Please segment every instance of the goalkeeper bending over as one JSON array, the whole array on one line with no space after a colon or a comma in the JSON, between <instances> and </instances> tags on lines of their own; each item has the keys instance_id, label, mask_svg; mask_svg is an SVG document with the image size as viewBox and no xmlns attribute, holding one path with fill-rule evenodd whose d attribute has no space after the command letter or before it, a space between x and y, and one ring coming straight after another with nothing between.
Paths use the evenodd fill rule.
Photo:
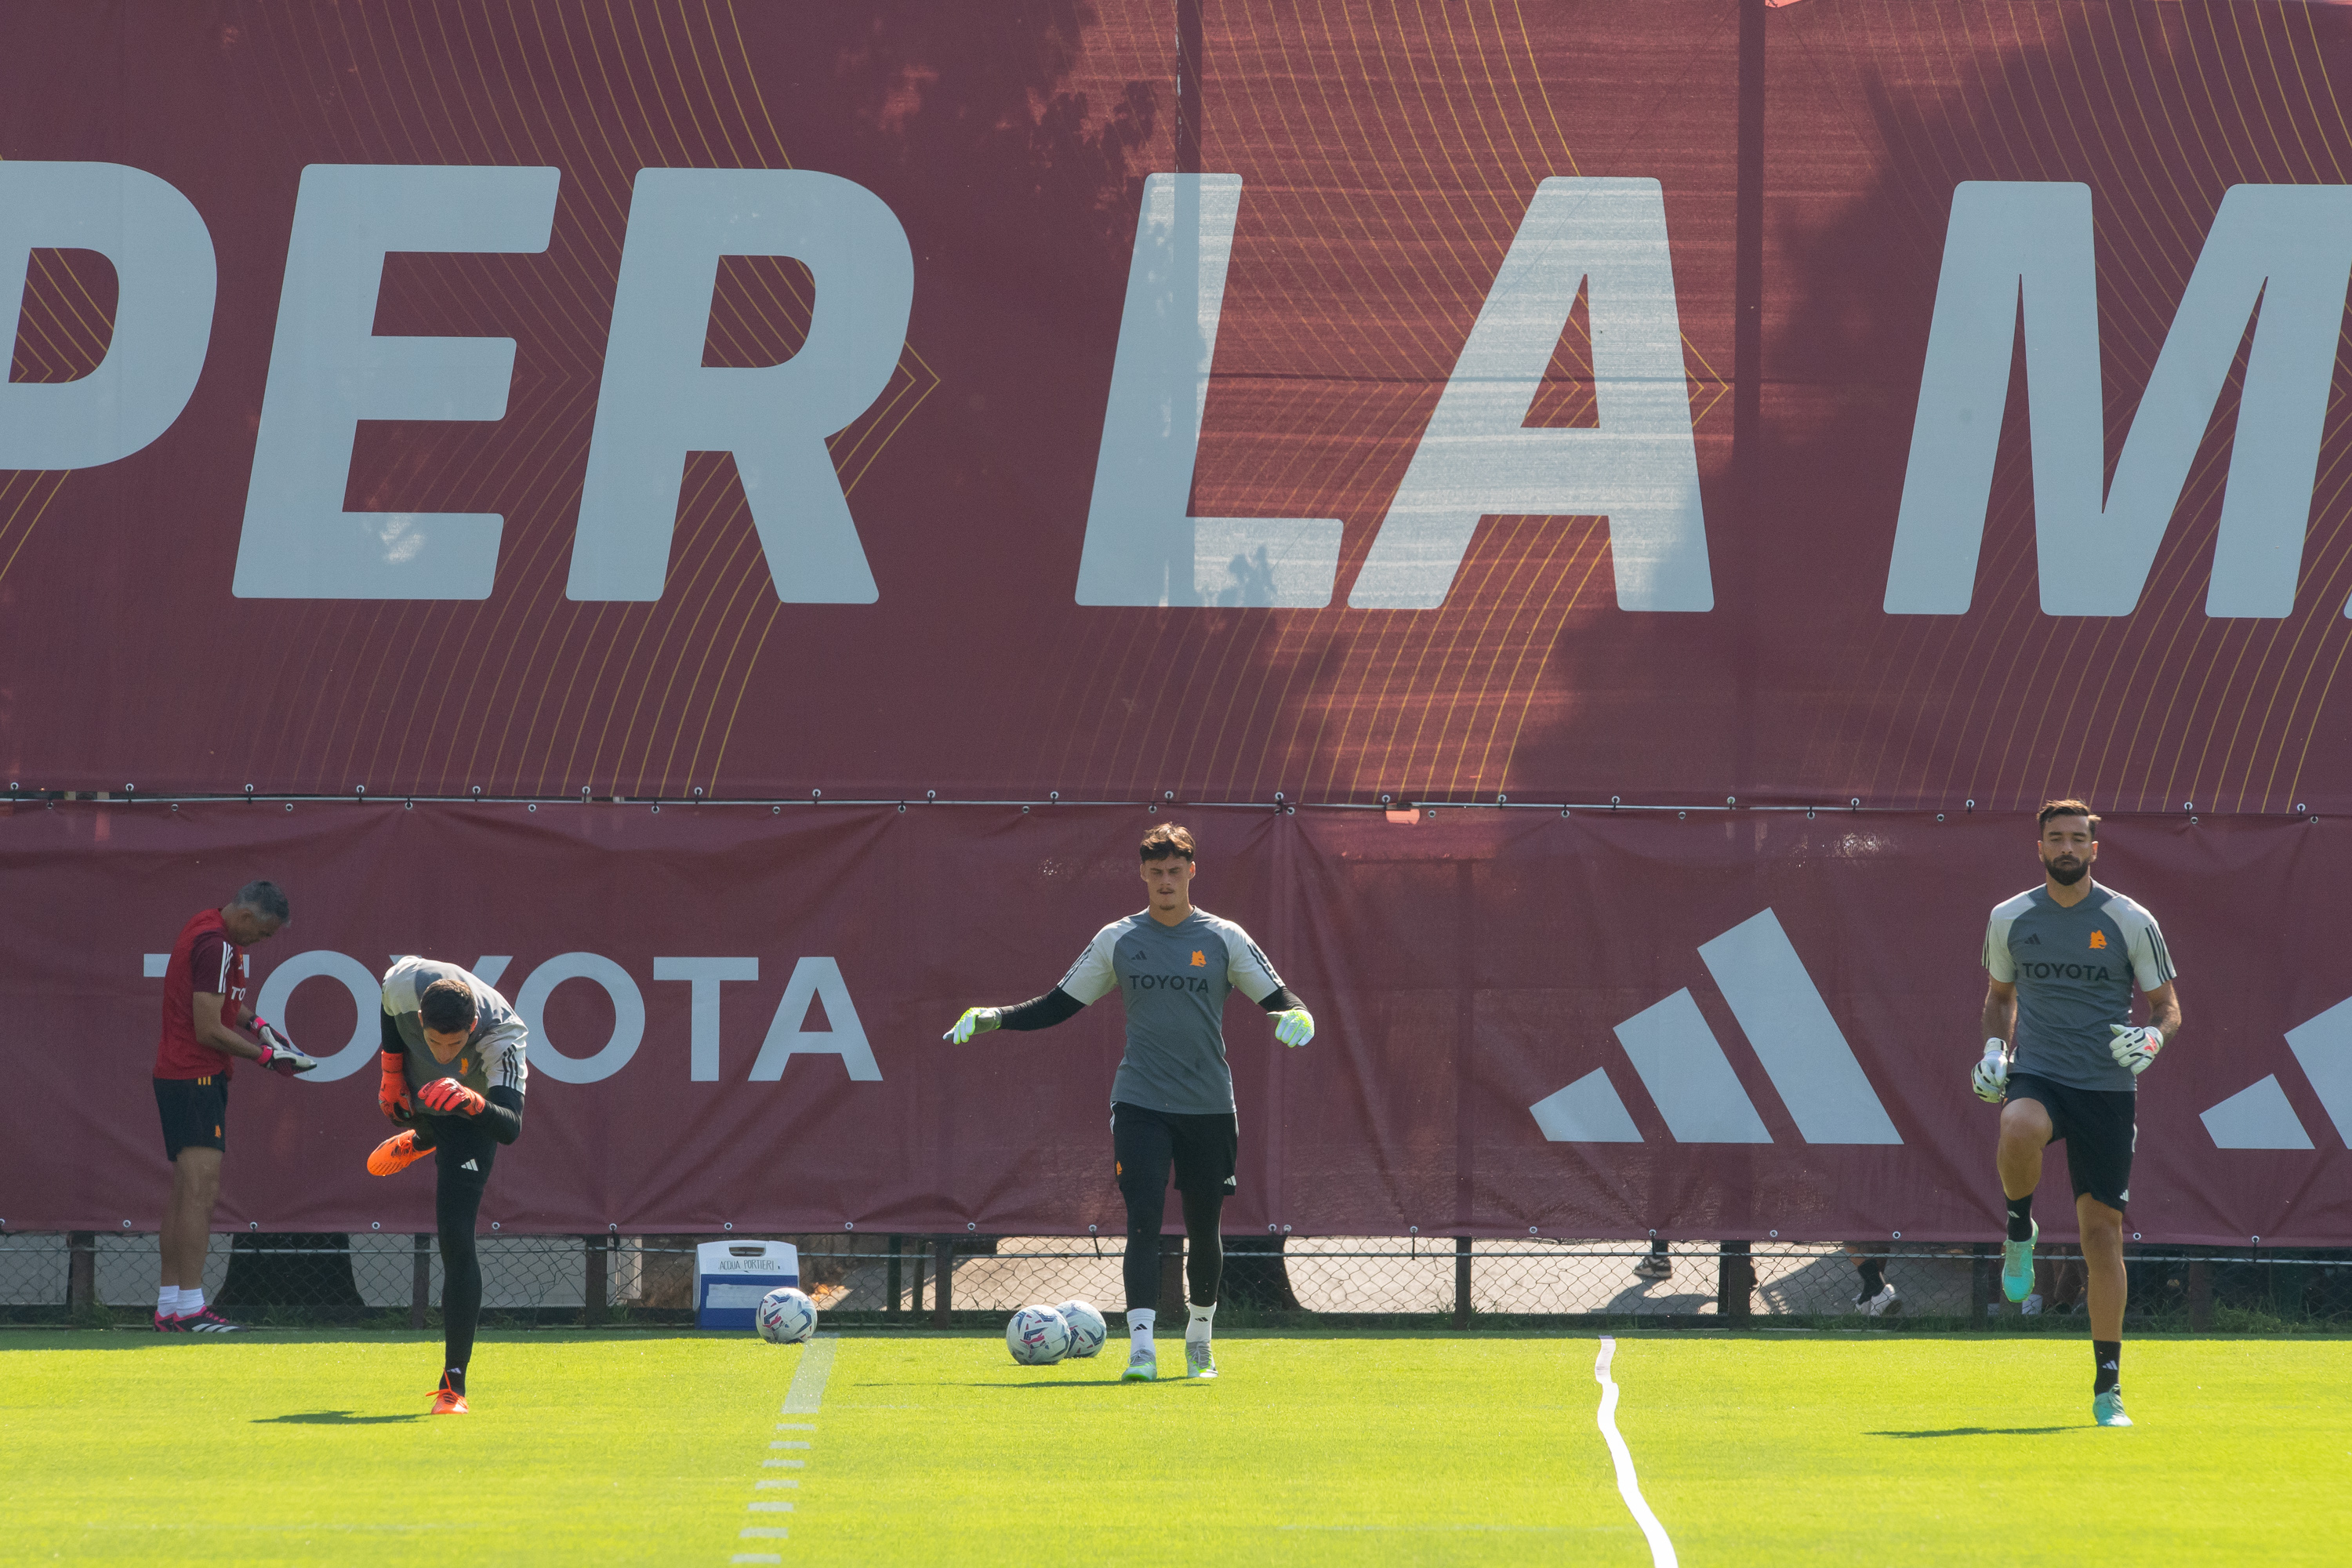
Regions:
<instances>
[{"instance_id":1,"label":"goalkeeper bending over","mask_svg":"<svg viewBox=\"0 0 2352 1568\"><path fill-rule=\"evenodd\" d=\"M380 1106L390 1120L407 1128L377 1147L367 1161L370 1173L390 1176L431 1153L436 1161L436 1220L444 1274L445 1375L435 1394L432 1414L467 1414L466 1376L479 1314L482 1286L475 1234L480 1204L497 1149L519 1137L527 1075L525 1026L505 998L476 976L456 965L406 956L395 962L383 976Z\"/></svg>"},{"instance_id":2,"label":"goalkeeper bending over","mask_svg":"<svg viewBox=\"0 0 2352 1568\"><path fill-rule=\"evenodd\" d=\"M1181 1194L1189 1249L1190 1318L1185 1334L1188 1375L1214 1378L1211 1333L1223 1260L1218 1224L1223 1202L1235 1188L1238 1120L1220 1021L1228 992L1237 987L1276 1018L1276 1036L1287 1047L1304 1046L1313 1037L1314 1022L1241 926L1193 908L1188 894L1195 870L1193 837L1183 827L1163 824L1146 836L1140 844L1141 875L1149 893L1148 909L1102 928L1060 984L1045 995L1013 1007L968 1009L944 1037L959 1045L989 1029L1034 1030L1057 1025L1117 987L1124 993L1127 1047L1114 1083L1111 1118L1115 1168L1128 1216L1124 1274L1131 1350L1123 1380L1150 1381L1158 1375L1154 1334L1159 1280L1159 1243L1171 1173Z\"/></svg>"}]
</instances>

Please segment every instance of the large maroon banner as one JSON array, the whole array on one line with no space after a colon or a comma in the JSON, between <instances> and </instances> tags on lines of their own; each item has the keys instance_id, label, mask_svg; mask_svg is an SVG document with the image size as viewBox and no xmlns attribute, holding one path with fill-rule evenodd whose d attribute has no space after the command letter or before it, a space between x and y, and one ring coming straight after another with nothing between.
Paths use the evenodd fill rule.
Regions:
<instances>
[{"instance_id":1,"label":"large maroon banner","mask_svg":"<svg viewBox=\"0 0 2352 1568\"><path fill-rule=\"evenodd\" d=\"M429 1180L369 1178L362 1161L385 1130L373 1106L374 978L396 953L424 952L493 975L532 1029L525 1135L501 1155L482 1217L508 1231L879 1231L1073 1234L1121 1228L1105 1121L1122 1022L1111 999L1052 1032L940 1042L961 1008L1044 993L1100 925L1138 907L1133 843L1158 816L1141 808L327 804L75 805L0 816L0 866L16 915L0 932L11 1004L9 1136L0 1140L0 1220L12 1229L154 1229L170 1184L147 1084L161 999L160 955L187 917L260 874L288 888L294 922L255 952L262 1005L327 1065L302 1081L243 1071L235 1079L222 1223L273 1230L429 1229ZM1234 1226L1326 1234L1707 1237L1984 1239L1998 1222L1993 1110L1969 1094L1986 912L2036 877L2030 816L1836 812L1591 814L1454 809L1396 823L1381 812L1198 811L1200 903L1246 926L1319 1019L1311 1046L1285 1051L1263 1015L1236 1002L1226 1019L1244 1142ZM2352 865L2336 826L2125 818L2107 826L2099 874L2156 911L2179 966L2187 1028L2143 1079L2129 1227L2148 1241L2331 1245L2352 1226L2352 968L2329 917ZM2062 1160L2045 1175L2044 1228L2072 1225Z\"/></svg>"},{"instance_id":2,"label":"large maroon banner","mask_svg":"<svg viewBox=\"0 0 2352 1568\"><path fill-rule=\"evenodd\" d=\"M1734 0L1422 8L1160 0L1005 7L960 4L76 5L6 0L0 27L0 299L26 273L0 416L0 765L25 790L554 797L1135 799L1739 802L2004 810L2067 789L2116 809L2282 814L2352 808L2352 731L2332 689L2352 635L2343 301L2352 258L2352 12L2301 4L1821 0L1772 9L1746 47ZM1754 348L1738 346L1741 236L1752 242Z\"/></svg>"}]
</instances>

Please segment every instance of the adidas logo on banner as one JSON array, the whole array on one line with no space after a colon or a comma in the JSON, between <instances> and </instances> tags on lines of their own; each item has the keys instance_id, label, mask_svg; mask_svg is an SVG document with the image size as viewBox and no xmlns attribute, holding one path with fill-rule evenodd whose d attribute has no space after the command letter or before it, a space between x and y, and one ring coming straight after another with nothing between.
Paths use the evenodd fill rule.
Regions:
<instances>
[{"instance_id":1,"label":"adidas logo on banner","mask_svg":"<svg viewBox=\"0 0 2352 1568\"><path fill-rule=\"evenodd\" d=\"M1903 1142L1774 913L1768 909L1697 950L1806 1143L1899 1145ZM1687 988L1617 1025L1614 1031L1675 1142L1689 1143L1770 1143L1771 1136ZM1549 1142L1639 1142L1643 1138L1604 1068L1596 1069L1528 1108Z\"/></svg>"},{"instance_id":2,"label":"adidas logo on banner","mask_svg":"<svg viewBox=\"0 0 2352 1568\"><path fill-rule=\"evenodd\" d=\"M461 1170L478 1173L478 1167L475 1160L470 1158L460 1165Z\"/></svg>"},{"instance_id":3,"label":"adidas logo on banner","mask_svg":"<svg viewBox=\"0 0 2352 1568\"><path fill-rule=\"evenodd\" d=\"M2274 1072L2203 1111L2200 1116L2217 1149L2311 1151L2316 1147ZM2352 1144L2352 1000L2341 1002L2286 1033L2285 1041L2340 1138Z\"/></svg>"}]
</instances>

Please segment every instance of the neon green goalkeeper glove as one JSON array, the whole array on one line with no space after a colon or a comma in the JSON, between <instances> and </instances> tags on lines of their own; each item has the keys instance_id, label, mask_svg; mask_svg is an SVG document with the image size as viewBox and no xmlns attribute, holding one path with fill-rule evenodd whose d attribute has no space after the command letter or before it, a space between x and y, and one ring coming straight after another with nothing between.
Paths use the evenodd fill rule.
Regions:
<instances>
[{"instance_id":1,"label":"neon green goalkeeper glove","mask_svg":"<svg viewBox=\"0 0 2352 1568\"><path fill-rule=\"evenodd\" d=\"M1287 1047L1296 1047L1307 1044L1314 1037L1315 1024L1310 1013L1303 1006L1291 1009L1276 1016L1276 1034L1278 1040Z\"/></svg>"},{"instance_id":2,"label":"neon green goalkeeper glove","mask_svg":"<svg viewBox=\"0 0 2352 1568\"><path fill-rule=\"evenodd\" d=\"M992 1031L999 1027L999 1010L991 1008L968 1008L942 1037L943 1040L960 1045L967 1043L977 1034Z\"/></svg>"}]
</instances>

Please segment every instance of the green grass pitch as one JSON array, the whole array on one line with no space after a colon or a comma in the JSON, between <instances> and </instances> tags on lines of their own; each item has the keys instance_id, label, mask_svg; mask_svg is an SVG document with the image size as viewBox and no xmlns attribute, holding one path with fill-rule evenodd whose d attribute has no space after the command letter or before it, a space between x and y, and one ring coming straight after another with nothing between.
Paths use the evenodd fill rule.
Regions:
<instances>
[{"instance_id":1,"label":"green grass pitch","mask_svg":"<svg viewBox=\"0 0 2352 1568\"><path fill-rule=\"evenodd\" d=\"M273 1333L226 1342L104 1333L11 1332L0 1337L0 1473L7 1478L6 1561L312 1563L1649 1563L1598 1429L1593 1335L1246 1333L1220 1341L1221 1380L1119 1385L1118 1335L1097 1360L1018 1369L994 1338L849 1332L840 1338L816 1413L782 1411L803 1352L735 1335L541 1332L488 1336L476 1354L472 1416L425 1418L437 1342L423 1337ZM2125 1384L2137 1428L2105 1432L2089 1426L2088 1348L2078 1340L1769 1333L1620 1337L1612 1371L1639 1483L1685 1563L2343 1563L2352 1516L2352 1342L2319 1339L2128 1341Z\"/></svg>"}]
</instances>

